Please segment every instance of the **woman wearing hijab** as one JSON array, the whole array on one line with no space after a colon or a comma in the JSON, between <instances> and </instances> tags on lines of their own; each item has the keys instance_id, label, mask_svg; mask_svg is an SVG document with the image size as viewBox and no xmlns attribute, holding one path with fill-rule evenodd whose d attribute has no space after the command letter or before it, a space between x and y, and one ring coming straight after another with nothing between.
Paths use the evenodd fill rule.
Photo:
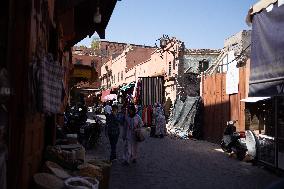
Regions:
<instances>
[{"instance_id":1,"label":"woman wearing hijab","mask_svg":"<svg viewBox=\"0 0 284 189\"><path fill-rule=\"evenodd\" d=\"M137 116L136 110L134 105L130 105L128 108L128 112L125 118L125 122L123 130L123 135L122 135L124 143L124 153L123 157L124 161L123 164L125 165L129 165L130 162L136 163L138 155L138 143L136 139L136 132L139 132L143 124L142 120L138 114Z\"/></svg>"},{"instance_id":2,"label":"woman wearing hijab","mask_svg":"<svg viewBox=\"0 0 284 189\"><path fill-rule=\"evenodd\" d=\"M162 139L164 137L166 128L166 118L165 118L163 110L161 106L159 105L157 105L156 112L155 111L156 119L156 133L155 133L158 138L159 135Z\"/></svg>"}]
</instances>

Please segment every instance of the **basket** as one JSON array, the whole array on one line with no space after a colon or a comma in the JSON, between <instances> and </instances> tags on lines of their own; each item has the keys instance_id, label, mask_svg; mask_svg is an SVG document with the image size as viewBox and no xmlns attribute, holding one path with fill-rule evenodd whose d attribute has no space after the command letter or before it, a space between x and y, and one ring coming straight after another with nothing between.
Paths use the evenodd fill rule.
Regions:
<instances>
[{"instance_id":1,"label":"basket","mask_svg":"<svg viewBox=\"0 0 284 189\"><path fill-rule=\"evenodd\" d=\"M67 189L98 189L99 185L99 181L98 180L86 177L72 177L66 180L65 180L64 184Z\"/></svg>"},{"instance_id":2,"label":"basket","mask_svg":"<svg viewBox=\"0 0 284 189\"><path fill-rule=\"evenodd\" d=\"M50 161L48 161L44 164L46 164L46 166L53 174L62 179L66 179L72 176L68 174L62 167L55 163Z\"/></svg>"},{"instance_id":3,"label":"basket","mask_svg":"<svg viewBox=\"0 0 284 189\"><path fill-rule=\"evenodd\" d=\"M62 180L55 176L51 174L45 173L38 173L34 175L34 179L37 189L62 189L64 188L64 184L63 180Z\"/></svg>"},{"instance_id":4,"label":"basket","mask_svg":"<svg viewBox=\"0 0 284 189\"><path fill-rule=\"evenodd\" d=\"M80 164L84 163L85 155L85 151L83 147L79 145L62 145L58 146L51 146L47 147L47 149L45 153L45 159L56 163L62 167L66 169L75 170L77 170L77 166ZM77 154L76 152L77 150Z\"/></svg>"},{"instance_id":5,"label":"basket","mask_svg":"<svg viewBox=\"0 0 284 189\"><path fill-rule=\"evenodd\" d=\"M98 179L100 181L103 179L102 168L99 167L91 164L85 164L78 166L79 171L79 175L85 177L89 177Z\"/></svg>"},{"instance_id":6,"label":"basket","mask_svg":"<svg viewBox=\"0 0 284 189\"><path fill-rule=\"evenodd\" d=\"M111 165L110 163L106 163L108 162L104 160L93 159L95 160L90 160L89 163L96 166L100 167L102 170L103 179L100 182L99 189L107 189L109 184L110 173L110 169Z\"/></svg>"}]
</instances>

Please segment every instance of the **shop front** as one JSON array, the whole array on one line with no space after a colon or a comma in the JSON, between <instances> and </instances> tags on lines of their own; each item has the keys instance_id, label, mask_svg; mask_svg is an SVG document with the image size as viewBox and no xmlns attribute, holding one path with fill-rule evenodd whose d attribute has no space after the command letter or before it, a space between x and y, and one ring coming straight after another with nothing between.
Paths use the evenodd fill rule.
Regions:
<instances>
[{"instance_id":1,"label":"shop front","mask_svg":"<svg viewBox=\"0 0 284 189\"><path fill-rule=\"evenodd\" d=\"M277 167L281 169L284 169L283 163L284 159L283 148L284 140L283 142L284 127L283 122L284 110L284 97L280 97L264 98L260 97L255 101L250 101L253 97L241 100L245 102L245 109L246 114L245 129L248 130L252 130L257 138L257 156L259 161L263 163L267 164L273 167Z\"/></svg>"},{"instance_id":2,"label":"shop front","mask_svg":"<svg viewBox=\"0 0 284 189\"><path fill-rule=\"evenodd\" d=\"M284 55L284 20L282 19L284 15L284 6L282 1L268 0L270 1L260 1L252 7L248 16L248 21L252 23L251 68L249 87L249 97L271 97L267 99L252 103L246 103L246 107L251 117L251 123L249 127L257 126L254 129L258 136L259 141L258 148L258 160L277 168L284 169Z\"/></svg>"},{"instance_id":3,"label":"shop front","mask_svg":"<svg viewBox=\"0 0 284 189\"><path fill-rule=\"evenodd\" d=\"M34 174L38 172L43 165L44 157L44 153L48 145L54 145L55 141L56 118L61 114L67 102L68 86L69 74L72 54L71 47L78 42L87 36L92 34L96 31L102 37L104 37L104 32L116 3L115 0L102 1L99 5L98 1L85 0L81 1L41 0L35 0L23 1L11 0L5 2L1 9L4 16L5 25L1 22L1 34L4 33L0 38L1 53L0 74L0 168L0 189L8 188L13 189L19 188L23 189L32 188L33 178ZM95 24L93 18L98 6L101 6L102 18L99 24ZM2 144L8 151L8 155L2 156ZM2 84L3 80L3 75L8 79L8 84ZM3 96L9 96L4 103ZM2 185L2 181L8 184L6 188L4 183ZM2 134L6 135L3 141Z\"/></svg>"}]
</instances>

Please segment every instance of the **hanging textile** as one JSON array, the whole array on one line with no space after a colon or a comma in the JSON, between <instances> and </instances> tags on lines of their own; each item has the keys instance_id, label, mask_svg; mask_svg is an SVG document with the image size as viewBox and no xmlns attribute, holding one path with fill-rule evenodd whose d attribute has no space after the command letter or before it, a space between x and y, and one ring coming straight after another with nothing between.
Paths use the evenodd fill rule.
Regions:
<instances>
[{"instance_id":1,"label":"hanging textile","mask_svg":"<svg viewBox=\"0 0 284 189\"><path fill-rule=\"evenodd\" d=\"M163 104L164 100L164 81L163 77L142 77L141 80L141 91L142 104L145 105L153 105L156 103L158 103Z\"/></svg>"},{"instance_id":2,"label":"hanging textile","mask_svg":"<svg viewBox=\"0 0 284 189\"><path fill-rule=\"evenodd\" d=\"M53 60L53 58L52 54L48 54L48 55L43 57L39 66L40 68L40 88L41 108L42 112L47 113L51 113L55 114L60 112L60 107L62 103L61 99L62 95L63 86L62 85L62 81L64 73L63 67L59 64L59 62Z\"/></svg>"},{"instance_id":3,"label":"hanging textile","mask_svg":"<svg viewBox=\"0 0 284 189\"><path fill-rule=\"evenodd\" d=\"M251 68L249 90L249 97L257 97L282 96L284 95L284 47L284 22L283 18L284 14L284 5L277 7L276 3L271 11L264 10L257 14L253 15L252 30L251 66L250 64Z\"/></svg>"},{"instance_id":4,"label":"hanging textile","mask_svg":"<svg viewBox=\"0 0 284 189\"><path fill-rule=\"evenodd\" d=\"M146 124L147 112L147 108L145 107L143 107L142 120L144 124L145 126Z\"/></svg>"},{"instance_id":5,"label":"hanging textile","mask_svg":"<svg viewBox=\"0 0 284 189\"><path fill-rule=\"evenodd\" d=\"M152 125L152 118L153 110L151 106L148 106L147 117L147 125L150 126Z\"/></svg>"}]
</instances>

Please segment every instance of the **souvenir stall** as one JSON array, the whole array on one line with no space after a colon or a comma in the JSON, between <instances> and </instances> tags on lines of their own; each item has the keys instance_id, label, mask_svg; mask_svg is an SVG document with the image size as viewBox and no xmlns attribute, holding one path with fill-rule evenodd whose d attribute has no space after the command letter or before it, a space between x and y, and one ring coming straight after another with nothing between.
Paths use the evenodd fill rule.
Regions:
<instances>
[{"instance_id":1,"label":"souvenir stall","mask_svg":"<svg viewBox=\"0 0 284 189\"><path fill-rule=\"evenodd\" d=\"M155 129L156 125L155 120L155 105L159 104L163 106L165 99L164 91L165 93L164 84L164 78L162 77L140 77L135 86L135 89L133 94L134 98L134 100L138 106L139 107L139 111L137 112L141 115L144 125L147 127L151 127L151 131L150 135L153 136L155 135Z\"/></svg>"},{"instance_id":2,"label":"souvenir stall","mask_svg":"<svg viewBox=\"0 0 284 189\"><path fill-rule=\"evenodd\" d=\"M132 82L120 88L118 95L118 100L119 104L123 104L125 105L130 103L134 103L136 107L138 113L143 121L145 127L151 127L151 136L153 136L155 132L155 105L159 104L163 106L165 99L164 90L165 92L164 85L164 77L140 77L136 82Z\"/></svg>"},{"instance_id":3,"label":"souvenir stall","mask_svg":"<svg viewBox=\"0 0 284 189\"><path fill-rule=\"evenodd\" d=\"M276 166L276 149L275 132L276 132L275 128L274 119L273 117L274 113L273 100L268 97L251 97L241 100L241 101L245 102L245 129L253 131L255 135L257 140L258 152L257 157L259 161L268 164L272 166Z\"/></svg>"},{"instance_id":4,"label":"souvenir stall","mask_svg":"<svg viewBox=\"0 0 284 189\"><path fill-rule=\"evenodd\" d=\"M117 93L117 97L119 108L121 105L125 105L130 103L134 103L133 94L134 89L135 85L136 82L132 82L119 88L118 92Z\"/></svg>"}]
</instances>

